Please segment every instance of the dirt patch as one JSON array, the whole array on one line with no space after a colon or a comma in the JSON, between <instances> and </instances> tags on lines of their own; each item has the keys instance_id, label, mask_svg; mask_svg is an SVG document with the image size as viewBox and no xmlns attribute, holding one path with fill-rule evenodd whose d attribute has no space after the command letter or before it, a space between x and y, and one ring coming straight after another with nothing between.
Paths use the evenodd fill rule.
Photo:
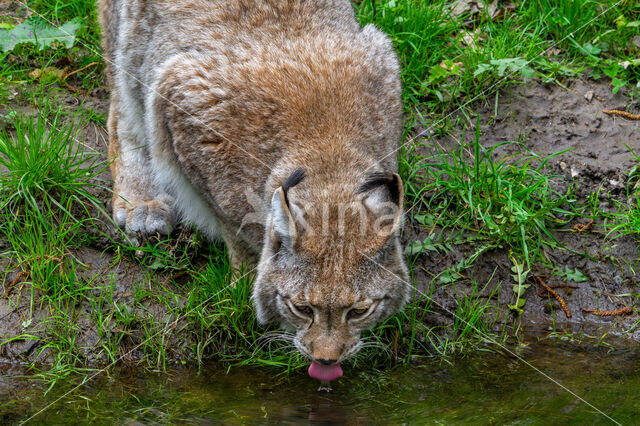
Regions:
<instances>
[{"instance_id":1,"label":"dirt patch","mask_svg":"<svg viewBox=\"0 0 640 426\"><path fill-rule=\"evenodd\" d=\"M604 109L623 109L637 114L640 105L625 105L626 98L619 94L613 95L608 84L578 80L564 88L557 85L532 84L512 87L499 93L499 105L482 105L475 109L482 122L480 143L486 148L508 141L522 141L527 149L544 157L565 150L570 150L552 159L549 164L553 173L564 176L564 190L572 183L578 203L585 203L588 196L600 189L600 210L607 211L615 206L612 200L626 201L627 172L637 164L626 145L637 151L640 147L640 122L603 114ZM600 326L620 332L628 329L639 320L637 312L625 316L601 317L585 312L581 309L610 310L633 306L640 283L638 275L638 242L629 236L607 239L601 217L592 222L584 218L569 224L564 228L554 231L555 238L569 250L548 248L543 252L548 264L577 269L589 278L585 282L574 283L553 275L551 270L541 264L532 268L522 320L531 330L548 328L555 322L556 326L568 326L575 330L577 325ZM514 302L512 265L505 250L497 249L483 253L465 275L481 283L489 283L484 292L488 294L500 284L495 302L503 318L513 318L506 306ZM466 245L449 254L430 252L420 255L415 269L418 286L427 289L435 275L455 265L472 252L474 248ZM459 301L471 294L470 281L464 279L454 284L436 285L433 302L455 313ZM420 154L431 155L434 146L455 147L459 143L451 137L432 137L420 150ZM416 224L408 224L405 237L406 242L427 237L428 233ZM533 277L539 277L559 294L571 314L571 319L564 313L560 302ZM473 124L466 130L458 129L454 132L467 143L472 142L476 130ZM521 149L514 145L506 145L496 149L496 155L512 154ZM633 338L640 341L640 331L632 331Z\"/></svg>"},{"instance_id":2,"label":"dirt patch","mask_svg":"<svg viewBox=\"0 0 640 426\"><path fill-rule=\"evenodd\" d=\"M0 346L0 359L11 361L45 363L53 362L50 358L58 350L65 348L65 339L73 339L73 347L79 360L101 363L109 361L109 350L124 363L141 359L145 356L146 346L138 344L153 335L167 340L168 358L177 360L193 357L191 343L187 336L173 332L184 328L187 322L179 318L179 310L185 306L185 298L176 297L181 293L170 285L171 274L157 273L150 274L140 263L105 252L86 247L71 253L82 266L76 273L77 286L83 286L88 289L83 295L91 294L92 302L87 297L67 298L62 309L50 309L48 302L49 295L38 290L31 298L28 274L22 276L20 271L28 271L28 267L24 266L5 273L4 284L0 289L5 296L0 299L0 341L7 343ZM68 320L74 323L66 330L57 330L63 311ZM59 333L60 346L49 347L47 343L52 337L52 333ZM163 325L167 328L147 329L149 325ZM161 297L168 289L172 290L171 297ZM118 315L131 317L132 321L122 320ZM110 342L116 344L108 348Z\"/></svg>"}]
</instances>

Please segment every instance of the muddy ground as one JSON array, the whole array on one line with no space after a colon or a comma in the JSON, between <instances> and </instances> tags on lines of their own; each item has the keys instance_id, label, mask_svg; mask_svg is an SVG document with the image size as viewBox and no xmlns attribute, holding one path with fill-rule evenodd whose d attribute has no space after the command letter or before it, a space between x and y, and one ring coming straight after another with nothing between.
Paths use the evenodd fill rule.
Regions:
<instances>
[{"instance_id":1,"label":"muddy ground","mask_svg":"<svg viewBox=\"0 0 640 426\"><path fill-rule=\"evenodd\" d=\"M500 92L497 114L494 103L471 108L480 116L481 130L480 142L485 148L507 141L523 140L526 148L543 157L567 150L571 150L549 161L550 173L563 176L556 185L563 191L572 184L577 205L584 205L589 195L600 189L600 210L605 212L614 208L614 200L626 202L628 173L637 163L625 144L637 152L640 147L640 122L603 114L604 109L626 110L636 114L640 111L640 102L629 106L627 97L612 94L608 84L579 80L568 83L566 88L553 84L516 85ZM577 232L573 227L590 221L582 217L553 232L560 244L574 251L545 248L544 255L550 264L577 269L587 276L587 281L580 283L569 282L553 275L551 270L540 265L534 265L528 283L533 285L527 290L522 325L531 332L550 329L553 324L575 331L593 333L616 332L626 331L639 320L637 312L623 317L599 317L583 312L581 308L609 310L635 306L635 297L617 295L638 294L640 279L636 273L638 269L638 241L629 236L610 238L603 226L603 219L599 218L584 232ZM506 250L493 250L483 254L465 274L480 283L490 283L483 293L488 294L502 281L496 302L503 319L511 317L506 306L514 301L512 271L513 264L509 259ZM463 258L473 252L474 247L458 245L456 252L444 256L431 251L421 255L416 271L418 287L426 287L434 275L457 264ZM456 299L471 292L469 281L461 280L455 285L441 285L434 300L444 308L455 312ZM558 301L540 288L536 276L549 285L570 284L579 288L556 289L571 313L571 319L563 312ZM451 136L439 137L433 136L418 152L429 156L435 146L453 147L458 145ZM406 232L406 240L424 240L428 233L410 223ZM465 143L473 142L476 127L471 123L471 129L455 131L458 139L463 133ZM513 144L496 149L497 157L521 150ZM635 329L629 336L640 341L640 330Z\"/></svg>"},{"instance_id":2,"label":"muddy ground","mask_svg":"<svg viewBox=\"0 0 640 426\"><path fill-rule=\"evenodd\" d=\"M516 85L500 93L496 116L494 105L477 104L472 110L479 114L482 125L481 143L485 146L519 138L523 133L527 134L525 146L540 155L549 155L565 149L572 150L553 159L550 164L554 173L561 174L574 184L579 203L599 187L603 187L602 209L612 208L613 204L603 195L608 192L622 201L626 198L625 188L628 171L636 164L624 143L640 150L639 123L603 114L602 109L618 108L637 113L640 106L626 105L627 98L611 94L610 86L592 81L574 81L564 87L539 84ZM580 220L554 232L558 241L572 250L589 255L574 254L567 250L546 249L544 255L555 265L578 269L589 278L575 289L557 289L573 316L568 319L557 302L546 295L539 297L534 284L524 296L527 300L520 327L533 332L548 331L554 323L559 330L565 327L573 331L585 330L589 333L622 332L629 329L639 318L637 312L623 317L597 317L582 312L582 308L614 309L634 305L635 298L620 294L638 293L640 278L634 273L638 268L638 243L632 237L621 237L614 240L607 240L600 219L586 232L575 232L572 228ZM20 271L11 267L9 259L0 259L6 269L0 290L0 329L0 342L32 334L35 338L19 338L0 346L0 358L16 361L33 360L44 343L37 339L49 314L47 306L36 303L32 323L26 324L29 308L28 292L18 283L8 297L5 292ZM113 245L104 237L93 247L87 247L73 254L88 267L83 272L85 278L104 282L117 276L116 297L125 304L131 300L131 288L138 283L156 292L159 282L168 282L169 275L146 273L144 264L125 257L114 264ZM483 254L465 274L481 283L488 283L485 294L502 283L493 304L502 318L497 324L514 325L514 318L506 306L513 302L511 263L505 250L493 250ZM457 246L455 251L445 255L429 252L420 255L414 269L418 290L424 290L439 272L456 264L475 249L470 246ZM438 285L432 298L434 311L441 313L428 317L434 324L449 325L459 299L471 293L470 281L463 279L454 284ZM93 352L100 348L100 338L89 321L78 320L79 346L88 348L86 355L91 361ZM106 133L101 126L89 124L83 134L88 149L95 150L106 158ZM180 359L188 357L192 350L181 335L172 335L168 358ZM97 112L107 114L108 93L98 91L83 102ZM150 298L144 301L145 314L160 318L168 312L167 306ZM403 238L405 243L426 237L426 231L410 221L406 225ZM531 273L542 278L550 285L564 282L542 266L536 265ZM418 140L425 145L420 150L426 154L434 144L452 146L450 137L434 137ZM59 100L70 109L80 106L78 99L61 90ZM110 209L109 191L98 191L98 195ZM26 105L3 106L0 116L11 108L27 110ZM627 336L640 341L640 330L633 330ZM116 234L105 224L102 230L116 239ZM79 308L89 314L91 307L84 301ZM473 136L472 128L465 137L469 142ZM37 359L42 360L48 355L46 349ZM6 242L0 241L0 250L5 250ZM140 354L133 352L127 356L134 359ZM104 172L102 178L109 180L109 171Z\"/></svg>"}]
</instances>

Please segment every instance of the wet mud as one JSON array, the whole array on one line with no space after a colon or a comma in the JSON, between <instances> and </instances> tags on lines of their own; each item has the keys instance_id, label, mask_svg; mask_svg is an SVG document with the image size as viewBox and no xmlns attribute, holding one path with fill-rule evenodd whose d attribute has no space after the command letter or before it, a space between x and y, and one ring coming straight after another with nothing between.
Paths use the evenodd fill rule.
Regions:
<instances>
[{"instance_id":1,"label":"wet mud","mask_svg":"<svg viewBox=\"0 0 640 426\"><path fill-rule=\"evenodd\" d=\"M628 97L612 94L609 86L603 83L577 80L565 86L539 84L517 85L500 92L497 104L478 105L474 110L479 116L481 145L486 148L509 141L521 141L525 149L544 157L568 150L548 162L550 173L564 178L555 180L558 190L565 191L570 186L577 206L585 206L590 195L599 193L599 210L606 212L615 209L615 201L626 202L629 171L638 164L629 148L637 152L640 147L640 122L605 114L602 110L619 109L637 114L640 110L640 103L628 105ZM523 296L526 300L521 325L533 332L550 329L555 326L560 331L564 328L574 331L625 333L632 339L640 340L640 332L634 326L640 318L634 308L629 316L597 316L582 310L613 310L635 306L640 283L638 275L638 241L630 236L617 236L608 233L600 216L592 222L585 218L576 219L559 229L553 231L553 235L564 249L544 248L545 267L540 261L533 265L527 284L531 285ZM436 287L434 302L446 311L455 312L458 302L466 297L474 297L470 279L462 279L454 284L434 284L432 278L474 252L473 245L464 245L445 255L431 251L420 255L415 268L418 288ZM499 285L493 304L497 307L502 324L520 324L506 306L514 303L512 262L506 249L495 249L482 254L464 275L487 287L481 292L487 296ZM455 149L460 142L471 143L475 136L475 116L466 131L458 128L454 136L436 136L423 141L419 152L424 155L432 154L435 146ZM577 283L555 276L550 266L554 268L578 270L587 277L586 281ZM424 240L429 233L416 224L408 223L404 241ZM515 144L499 146L495 151L497 157L513 154L522 149ZM543 289L539 279L556 291L571 314L569 318L556 298Z\"/></svg>"}]
</instances>

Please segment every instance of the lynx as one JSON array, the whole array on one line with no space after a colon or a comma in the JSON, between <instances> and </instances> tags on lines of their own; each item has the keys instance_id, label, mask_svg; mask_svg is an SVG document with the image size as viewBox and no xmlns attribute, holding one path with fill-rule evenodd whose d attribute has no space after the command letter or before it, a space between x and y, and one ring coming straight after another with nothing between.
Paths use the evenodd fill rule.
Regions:
<instances>
[{"instance_id":1,"label":"lynx","mask_svg":"<svg viewBox=\"0 0 640 426\"><path fill-rule=\"evenodd\" d=\"M372 25L359 26L349 0L100 0L100 14L111 99L108 126L114 188L113 219L134 239L157 233L170 233L178 220L191 224L211 239L223 239L233 265L258 265L252 298L259 323L277 322L285 329L298 350L310 359L309 375L326 382L342 375L340 364L361 349L361 333L402 308L409 298L408 274L399 237L402 220L403 184L397 173L396 151L400 143L402 113L399 67L390 39Z\"/></svg>"}]
</instances>

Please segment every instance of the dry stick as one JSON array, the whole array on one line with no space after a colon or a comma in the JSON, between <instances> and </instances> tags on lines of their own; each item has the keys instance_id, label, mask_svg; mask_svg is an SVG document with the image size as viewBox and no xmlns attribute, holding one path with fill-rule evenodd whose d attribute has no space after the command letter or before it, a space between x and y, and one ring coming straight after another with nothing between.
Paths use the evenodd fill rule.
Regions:
<instances>
[{"instance_id":1,"label":"dry stick","mask_svg":"<svg viewBox=\"0 0 640 426\"><path fill-rule=\"evenodd\" d=\"M478 295L477 298L485 298L495 300L499 299L497 294L480 294L482 295Z\"/></svg>"},{"instance_id":2,"label":"dry stick","mask_svg":"<svg viewBox=\"0 0 640 426\"><path fill-rule=\"evenodd\" d=\"M536 276L535 278L541 286L545 288L549 293L553 295L555 299L559 302L562 308L565 313L567 318L571 318L572 316L571 312L568 308L566 304L559 294L545 283L544 282L541 278Z\"/></svg>"},{"instance_id":3,"label":"dry stick","mask_svg":"<svg viewBox=\"0 0 640 426\"><path fill-rule=\"evenodd\" d=\"M558 284L554 285L549 285L547 286L553 289L562 288L578 289L579 287L580 286L569 284ZM545 289L541 290L536 294L540 297L546 297L545 290Z\"/></svg>"},{"instance_id":4,"label":"dry stick","mask_svg":"<svg viewBox=\"0 0 640 426\"><path fill-rule=\"evenodd\" d=\"M50 255L38 255L33 259L37 261L38 260L45 259L52 260L58 262L58 267L60 276L61 275L63 275L63 258ZM66 253L64 253L60 256L67 256L72 255L71 251Z\"/></svg>"},{"instance_id":5,"label":"dry stick","mask_svg":"<svg viewBox=\"0 0 640 426\"><path fill-rule=\"evenodd\" d=\"M89 96L88 92L81 89L75 87L67 82L66 80L71 76L88 68L99 64L99 62L92 62L87 65L71 72L64 73L60 78L60 82L64 87L73 92L81 95L85 97Z\"/></svg>"},{"instance_id":6,"label":"dry stick","mask_svg":"<svg viewBox=\"0 0 640 426\"><path fill-rule=\"evenodd\" d=\"M5 298L8 297L11 292L13 288L17 283L21 281L22 277L25 277L27 280L30 273L27 269L27 271L19 271L11 282L7 287L4 296Z\"/></svg>"},{"instance_id":7,"label":"dry stick","mask_svg":"<svg viewBox=\"0 0 640 426\"><path fill-rule=\"evenodd\" d=\"M65 81L62 82L64 87L71 91L79 94L85 97L89 96L87 92L81 89L75 87Z\"/></svg>"},{"instance_id":8,"label":"dry stick","mask_svg":"<svg viewBox=\"0 0 640 426\"><path fill-rule=\"evenodd\" d=\"M576 224L573 226L573 230L579 233L585 232L590 230L595 222L595 221L596 220L592 219L585 224Z\"/></svg>"},{"instance_id":9,"label":"dry stick","mask_svg":"<svg viewBox=\"0 0 640 426\"><path fill-rule=\"evenodd\" d=\"M634 310L630 307L624 307L619 309L611 310L598 310L592 309L582 308L582 311L586 313L590 313L597 316L616 316L620 315L631 314Z\"/></svg>"},{"instance_id":10,"label":"dry stick","mask_svg":"<svg viewBox=\"0 0 640 426\"><path fill-rule=\"evenodd\" d=\"M603 110L602 112L609 115L616 115L624 117L631 120L640 120L640 114L633 114L625 111L617 110L613 109L615 110Z\"/></svg>"},{"instance_id":11,"label":"dry stick","mask_svg":"<svg viewBox=\"0 0 640 426\"><path fill-rule=\"evenodd\" d=\"M99 64L99 62L92 62L87 65L71 72L70 73L66 73L63 77L63 79L66 79L71 76L88 68Z\"/></svg>"},{"instance_id":12,"label":"dry stick","mask_svg":"<svg viewBox=\"0 0 640 426\"><path fill-rule=\"evenodd\" d=\"M64 75L61 79L64 87L71 91L79 94L85 97L89 96L88 92L73 86L66 81L68 77L69 77L88 68L99 64L99 62L92 62L87 65Z\"/></svg>"}]
</instances>

